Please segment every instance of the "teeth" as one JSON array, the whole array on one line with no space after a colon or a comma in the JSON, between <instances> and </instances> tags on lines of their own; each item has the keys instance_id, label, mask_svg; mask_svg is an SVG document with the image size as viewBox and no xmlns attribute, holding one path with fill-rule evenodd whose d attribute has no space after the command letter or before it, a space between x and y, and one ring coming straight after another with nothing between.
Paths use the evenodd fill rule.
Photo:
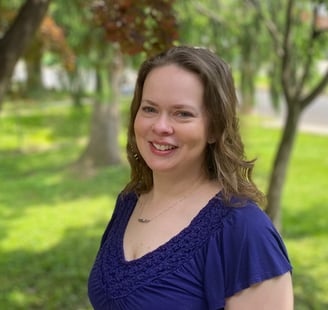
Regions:
<instances>
[{"instance_id":1,"label":"teeth","mask_svg":"<svg viewBox=\"0 0 328 310\"><path fill-rule=\"evenodd\" d=\"M162 145L153 143L154 147L159 150L164 151L173 149L176 147L169 145Z\"/></svg>"}]
</instances>

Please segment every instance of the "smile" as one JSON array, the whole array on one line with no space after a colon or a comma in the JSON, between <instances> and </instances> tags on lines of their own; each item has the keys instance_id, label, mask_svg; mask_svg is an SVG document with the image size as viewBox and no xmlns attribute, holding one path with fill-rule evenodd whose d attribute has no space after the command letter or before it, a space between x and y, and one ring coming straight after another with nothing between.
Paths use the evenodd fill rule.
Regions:
<instances>
[{"instance_id":1,"label":"smile","mask_svg":"<svg viewBox=\"0 0 328 310\"><path fill-rule=\"evenodd\" d=\"M158 150L162 151L166 151L171 150L176 148L175 146L171 145L167 145L167 144L165 145L154 143L151 144Z\"/></svg>"}]
</instances>

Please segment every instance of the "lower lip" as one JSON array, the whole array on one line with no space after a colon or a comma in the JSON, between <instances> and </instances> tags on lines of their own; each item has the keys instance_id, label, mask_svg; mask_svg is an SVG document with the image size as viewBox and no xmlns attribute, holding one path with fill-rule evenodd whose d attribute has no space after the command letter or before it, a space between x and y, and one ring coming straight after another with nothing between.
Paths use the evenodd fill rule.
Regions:
<instances>
[{"instance_id":1,"label":"lower lip","mask_svg":"<svg viewBox=\"0 0 328 310\"><path fill-rule=\"evenodd\" d=\"M152 152L153 153L157 155L160 155L165 156L173 153L176 149L176 148L171 149L162 151L163 150L159 150L156 148L154 146L151 142L150 144L150 148Z\"/></svg>"}]
</instances>

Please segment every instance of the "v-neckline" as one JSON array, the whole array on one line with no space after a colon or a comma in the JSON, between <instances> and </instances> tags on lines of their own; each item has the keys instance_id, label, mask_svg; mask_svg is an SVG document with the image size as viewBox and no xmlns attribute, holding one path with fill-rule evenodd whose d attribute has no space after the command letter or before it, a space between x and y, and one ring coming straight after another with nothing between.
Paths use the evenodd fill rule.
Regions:
<instances>
[{"instance_id":1,"label":"v-neckline","mask_svg":"<svg viewBox=\"0 0 328 310\"><path fill-rule=\"evenodd\" d=\"M130 207L127 211L128 213L124 218L120 224L121 227L118 240L118 244L119 249L118 253L120 254L120 259L123 264L138 264L142 263L142 261L155 258L160 251L170 248L171 244L177 243L182 236L186 235L192 230L195 225L207 211L207 209L211 207L213 201L221 197L221 191L219 191L207 201L207 202L197 213L192 219L188 225L183 228L176 234L166 241L154 249L137 258L129 260L126 259L124 247L124 238L126 229L133 212L136 206L139 196L135 195Z\"/></svg>"},{"instance_id":2,"label":"v-neckline","mask_svg":"<svg viewBox=\"0 0 328 310\"><path fill-rule=\"evenodd\" d=\"M212 236L217 236L222 230L224 226L224 219L234 213L230 212L234 209L225 203L220 192L213 196L192 220L189 225L165 243L154 250L136 259L130 260L125 260L124 254L123 243L124 233L129 219L135 207L137 200L136 193L129 193L120 195L118 199L115 211L102 247L97 258L100 264L98 271L101 275L106 274L106 278L102 278L105 286L111 288L111 296L120 297L125 296L138 288L164 276L179 270L185 264L191 260L203 257L203 250L209 242Z\"/></svg>"}]
</instances>

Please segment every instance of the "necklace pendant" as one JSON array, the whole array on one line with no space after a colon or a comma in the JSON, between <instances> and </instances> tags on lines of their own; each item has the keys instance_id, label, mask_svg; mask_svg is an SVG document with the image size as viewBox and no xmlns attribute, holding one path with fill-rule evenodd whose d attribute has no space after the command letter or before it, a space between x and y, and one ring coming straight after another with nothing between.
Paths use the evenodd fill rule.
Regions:
<instances>
[{"instance_id":1,"label":"necklace pendant","mask_svg":"<svg viewBox=\"0 0 328 310\"><path fill-rule=\"evenodd\" d=\"M150 219L142 218L138 218L138 222L143 223L149 223L150 221Z\"/></svg>"}]
</instances>

